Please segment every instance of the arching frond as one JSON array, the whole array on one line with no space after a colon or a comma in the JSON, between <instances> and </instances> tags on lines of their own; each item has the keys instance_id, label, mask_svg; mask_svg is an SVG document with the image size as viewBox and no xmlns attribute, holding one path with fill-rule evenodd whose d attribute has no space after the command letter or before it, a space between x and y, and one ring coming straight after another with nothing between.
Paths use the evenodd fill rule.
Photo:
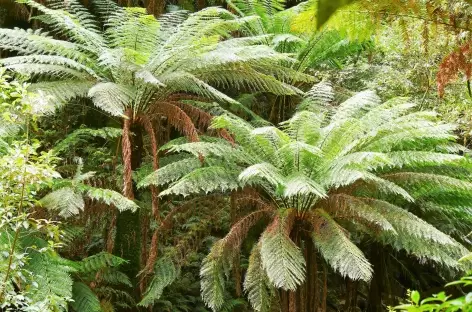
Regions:
<instances>
[{"instance_id":1,"label":"arching frond","mask_svg":"<svg viewBox=\"0 0 472 312\"><path fill-rule=\"evenodd\" d=\"M288 198L295 197L301 197L311 195L321 198L327 197L327 194L323 187L313 180L303 175L297 174L292 176L285 182L284 187L284 191L283 196Z\"/></svg>"},{"instance_id":2,"label":"arching frond","mask_svg":"<svg viewBox=\"0 0 472 312\"><path fill-rule=\"evenodd\" d=\"M269 312L272 297L276 294L271 284L263 267L260 250L261 246L258 244L253 247L250 255L248 268L244 282L244 289L248 296L249 301L254 309L259 312Z\"/></svg>"},{"instance_id":3,"label":"arching frond","mask_svg":"<svg viewBox=\"0 0 472 312\"><path fill-rule=\"evenodd\" d=\"M50 9L32 0L22 0L18 2L25 3L25 4L40 11L44 15L37 16L35 18L48 25L57 33L61 33L69 38L73 41L84 45L91 49L98 54L100 49L104 47L104 40L98 31L94 24L84 23L84 20L81 21L77 16L66 11Z\"/></svg>"},{"instance_id":4,"label":"arching frond","mask_svg":"<svg viewBox=\"0 0 472 312\"><path fill-rule=\"evenodd\" d=\"M378 211L390 222L398 233L402 232L412 236L416 236L431 241L445 245L451 244L452 246L454 243L450 237L435 228L431 225L406 210L384 201L373 199L364 199L362 200Z\"/></svg>"},{"instance_id":5,"label":"arching frond","mask_svg":"<svg viewBox=\"0 0 472 312\"><path fill-rule=\"evenodd\" d=\"M155 108L155 112L162 115L166 117L169 123L187 137L190 142L194 142L199 141L198 133L196 128L194 124L188 115L179 107L171 103L163 102L159 102Z\"/></svg>"},{"instance_id":6,"label":"arching frond","mask_svg":"<svg viewBox=\"0 0 472 312\"><path fill-rule=\"evenodd\" d=\"M356 198L356 197L344 194L337 194L329 197L326 201L327 207L324 209L328 212L335 218L353 220L362 223L366 222L368 226L379 229L382 231L392 231L392 235L396 233L395 229L388 219L384 217L382 213L369 205L361 198Z\"/></svg>"},{"instance_id":7,"label":"arching frond","mask_svg":"<svg viewBox=\"0 0 472 312\"><path fill-rule=\"evenodd\" d=\"M67 80L49 81L39 82L31 84L28 89L32 92L42 94L42 99L46 101L51 107L51 112L73 99L86 97L90 88L95 84L91 81L87 81L72 79L65 79Z\"/></svg>"},{"instance_id":8,"label":"arching frond","mask_svg":"<svg viewBox=\"0 0 472 312\"><path fill-rule=\"evenodd\" d=\"M239 174L238 179L243 185L250 184L252 180L257 179L262 179L270 183L271 185L276 186L283 185L284 181L283 177L280 172L278 168L269 163L263 163L259 164L255 164L247 168Z\"/></svg>"},{"instance_id":9,"label":"arching frond","mask_svg":"<svg viewBox=\"0 0 472 312\"><path fill-rule=\"evenodd\" d=\"M139 303L140 306L146 307L150 306L161 297L163 292L165 288L174 282L178 277L180 273L180 269L177 267L175 265L171 259L167 257L161 257L156 263L154 269L154 276L151 281L150 285L147 289L142 299Z\"/></svg>"},{"instance_id":10,"label":"arching frond","mask_svg":"<svg viewBox=\"0 0 472 312\"><path fill-rule=\"evenodd\" d=\"M185 158L181 160L171 163L163 167L149 175L142 180L138 183L138 187L141 188L151 185L161 186L173 182L186 175L190 173L196 169L201 167L202 165L201 161L197 158Z\"/></svg>"},{"instance_id":11,"label":"arching frond","mask_svg":"<svg viewBox=\"0 0 472 312\"><path fill-rule=\"evenodd\" d=\"M73 272L73 269L61 263L59 256L48 253L30 252L29 255L30 259L27 268L35 276L35 280L39 285L35 288L31 289L30 294L30 298L37 302L44 300L53 299L58 307L62 306L62 309L66 309L67 304L67 300L71 299L73 294L72 289L73 282L70 273Z\"/></svg>"},{"instance_id":12,"label":"arching frond","mask_svg":"<svg viewBox=\"0 0 472 312\"><path fill-rule=\"evenodd\" d=\"M228 269L228 265L224 263L224 260L221 256L221 247L222 241L218 241L212 248L210 253L203 260L200 271L201 283L201 292L203 300L207 306L209 306L212 310L216 311L222 307L224 303L224 295L225 281L224 274Z\"/></svg>"},{"instance_id":13,"label":"arching frond","mask_svg":"<svg viewBox=\"0 0 472 312\"><path fill-rule=\"evenodd\" d=\"M134 90L127 86L117 84L110 82L105 82L103 83L99 83L90 88L88 92L88 96L92 99L95 105L99 108L109 113L114 116L124 116L124 111L126 107L130 106L134 97Z\"/></svg>"},{"instance_id":14,"label":"arching frond","mask_svg":"<svg viewBox=\"0 0 472 312\"><path fill-rule=\"evenodd\" d=\"M40 201L41 205L50 210L58 211L59 215L66 218L75 215L79 214L84 209L85 203L81 194L74 189L70 187L64 187L50 193L44 197Z\"/></svg>"},{"instance_id":15,"label":"arching frond","mask_svg":"<svg viewBox=\"0 0 472 312\"><path fill-rule=\"evenodd\" d=\"M105 128L95 129L85 128L76 130L70 134L64 139L56 144L54 148L54 151L59 154L63 152L67 149L73 148L76 144L77 145L81 143L86 143L89 139L98 137L106 140L113 139L120 137L122 133L121 129L117 128L109 127L103 127Z\"/></svg>"},{"instance_id":16,"label":"arching frond","mask_svg":"<svg viewBox=\"0 0 472 312\"><path fill-rule=\"evenodd\" d=\"M325 211L319 209L314 212L312 221L314 229L313 236L313 242L330 266L337 271L343 276L347 276L353 280L360 280L369 281L372 276L373 270L369 262L359 248L352 243L346 235L345 230L332 219Z\"/></svg>"},{"instance_id":17,"label":"arching frond","mask_svg":"<svg viewBox=\"0 0 472 312\"><path fill-rule=\"evenodd\" d=\"M71 266L79 272L84 273L95 273L103 269L120 266L121 264L126 263L126 260L114 255L110 254L106 252L100 252L100 253L87 257L77 262L71 263Z\"/></svg>"},{"instance_id":18,"label":"arching frond","mask_svg":"<svg viewBox=\"0 0 472 312\"><path fill-rule=\"evenodd\" d=\"M261 248L260 250L262 265L271 283L277 287L282 289L295 291L300 284L302 284L305 278L305 269L306 265L304 257L300 250L296 245L289 237L289 233L291 229L290 220L293 216L294 212L290 211L287 216L277 217L274 221L264 233L261 238Z\"/></svg>"},{"instance_id":19,"label":"arching frond","mask_svg":"<svg viewBox=\"0 0 472 312\"><path fill-rule=\"evenodd\" d=\"M188 195L197 193L204 194L215 192L224 192L234 190L240 187L236 179L238 172L231 168L220 167L214 166L216 167L207 167L196 169L190 173L185 175L177 182L173 184L167 189L159 194L161 196L165 196L170 194L188 196Z\"/></svg>"},{"instance_id":20,"label":"arching frond","mask_svg":"<svg viewBox=\"0 0 472 312\"><path fill-rule=\"evenodd\" d=\"M81 188L85 193L85 195L91 199L116 207L120 211L129 211L134 212L140 207L136 203L117 192L112 190L92 187L84 184Z\"/></svg>"},{"instance_id":21,"label":"arching frond","mask_svg":"<svg viewBox=\"0 0 472 312\"><path fill-rule=\"evenodd\" d=\"M96 295L88 286L83 283L79 282L74 282L72 289L73 300L70 304L71 308L75 311L92 312L98 312L102 311L101 307L100 302Z\"/></svg>"}]
</instances>

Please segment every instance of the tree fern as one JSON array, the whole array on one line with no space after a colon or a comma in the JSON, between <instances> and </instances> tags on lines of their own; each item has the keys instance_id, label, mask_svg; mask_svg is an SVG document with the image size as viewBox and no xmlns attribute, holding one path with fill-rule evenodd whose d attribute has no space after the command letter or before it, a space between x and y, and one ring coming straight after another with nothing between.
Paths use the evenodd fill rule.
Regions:
<instances>
[{"instance_id":1,"label":"tree fern","mask_svg":"<svg viewBox=\"0 0 472 312\"><path fill-rule=\"evenodd\" d=\"M299 249L313 243L327 263L338 273L353 280L369 281L373 272L371 265L363 253L350 238L353 234L359 240L373 240L414 256L421 262L428 262L460 269L455 259L465 254L465 248L456 241L419 217L428 205L458 205L469 208L472 198L468 195L470 176L469 166L464 158L441 147L450 144L452 126L438 123L433 114L412 112L414 105L401 98L382 103L375 93L368 91L362 92L345 101L337 108L329 107L334 95L325 81L312 91L294 116L276 128L267 126L258 128L230 114L221 115L213 119L212 128L226 129L233 135L237 146L231 147L226 143L215 142L175 143L170 150L174 152L182 152L196 160L203 160L204 167L185 173L168 187L161 196L176 193L175 186L183 189L179 194L204 196L208 192L223 192L226 188L218 187L218 183L234 183L227 192L247 186L256 187L261 203L258 207L275 207L278 211L262 234L260 246L262 274L258 265L248 268L253 272L246 283L251 303L256 310L268 310L268 294L271 287L295 290L305 279L305 260ZM202 267L203 288L202 297L215 312L224 302L224 273L231 265L230 249L223 240L215 244ZM145 179L145 183L156 184L176 177L172 165L166 165ZM303 221L311 224L311 240L302 237L303 243L298 245L291 239L295 232L307 230L302 227ZM231 170L232 174L209 181L207 172L216 173ZM236 249L244 235L232 242ZM238 229L240 225L236 223L229 235ZM237 152L238 156L231 156L231 151ZM446 214L434 214L443 218Z\"/></svg>"}]
</instances>

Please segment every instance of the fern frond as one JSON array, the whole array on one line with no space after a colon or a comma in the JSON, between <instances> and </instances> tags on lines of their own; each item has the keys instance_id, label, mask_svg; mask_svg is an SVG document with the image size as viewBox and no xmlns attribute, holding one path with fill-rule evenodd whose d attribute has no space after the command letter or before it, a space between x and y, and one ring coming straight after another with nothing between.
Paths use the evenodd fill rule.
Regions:
<instances>
[{"instance_id":1,"label":"fern frond","mask_svg":"<svg viewBox=\"0 0 472 312\"><path fill-rule=\"evenodd\" d=\"M0 31L0 48L10 51L14 51L21 55L27 55L31 53L49 55L56 55L69 58L78 62L90 63L90 59L88 55L82 51L78 45L74 43L61 40L57 40L50 37L48 33L41 30L25 30L17 28L11 29L2 28Z\"/></svg>"},{"instance_id":2,"label":"fern frond","mask_svg":"<svg viewBox=\"0 0 472 312\"><path fill-rule=\"evenodd\" d=\"M36 302L53 298L57 301L56 305L63 305L62 309L66 309L67 301L72 298L72 288L73 282L70 274L74 270L70 267L62 264L59 256L49 253L30 252L29 255L30 259L26 268L35 276L35 280L38 284L38 288L31 289L29 296Z\"/></svg>"},{"instance_id":3,"label":"fern frond","mask_svg":"<svg viewBox=\"0 0 472 312\"><path fill-rule=\"evenodd\" d=\"M185 175L177 182L173 184L167 189L159 194L161 196L165 196L170 194L187 196L191 194L196 194L201 193L206 194L217 191L224 192L234 190L240 187L239 183L237 181L237 176L238 172L231 168L219 167L213 166L211 167L207 167L196 169L190 173Z\"/></svg>"},{"instance_id":4,"label":"fern frond","mask_svg":"<svg viewBox=\"0 0 472 312\"><path fill-rule=\"evenodd\" d=\"M112 267L106 267L108 268L101 269L100 272L100 281L110 285L124 285L130 287L134 286L133 285L129 277L124 273L117 270L116 268Z\"/></svg>"},{"instance_id":5,"label":"fern frond","mask_svg":"<svg viewBox=\"0 0 472 312\"><path fill-rule=\"evenodd\" d=\"M362 200L378 211L390 222L398 233L402 232L412 236L414 236L444 245L454 244L451 238L423 220L406 210L382 200L370 199L364 199Z\"/></svg>"},{"instance_id":6,"label":"fern frond","mask_svg":"<svg viewBox=\"0 0 472 312\"><path fill-rule=\"evenodd\" d=\"M156 302L162 295L164 289L171 284L177 279L180 274L180 270L173 262L170 258L166 257L161 257L156 263L154 270L154 276L142 299L138 305L146 307L150 306Z\"/></svg>"},{"instance_id":7,"label":"fern frond","mask_svg":"<svg viewBox=\"0 0 472 312\"><path fill-rule=\"evenodd\" d=\"M89 272L95 273L103 269L120 266L127 261L115 255L110 254L106 252L100 252L100 253L87 257L78 262L74 262L73 266L78 272L83 273L91 273Z\"/></svg>"},{"instance_id":8,"label":"fern frond","mask_svg":"<svg viewBox=\"0 0 472 312\"><path fill-rule=\"evenodd\" d=\"M69 149L81 143L86 143L88 139L97 137L102 138L108 140L117 138L122 135L122 130L118 128L104 127L105 128L95 129L85 128L76 130L70 134L64 139L56 144L53 150L58 154L62 153L67 149Z\"/></svg>"},{"instance_id":9,"label":"fern frond","mask_svg":"<svg viewBox=\"0 0 472 312\"><path fill-rule=\"evenodd\" d=\"M89 74L92 78L98 78L98 77L94 70L76 61L66 57L53 55L28 55L26 56L20 56L5 58L0 60L0 65L7 68L15 69L17 65L33 65L40 64L45 66L50 65L55 65L62 66L82 72Z\"/></svg>"},{"instance_id":10,"label":"fern frond","mask_svg":"<svg viewBox=\"0 0 472 312\"><path fill-rule=\"evenodd\" d=\"M197 130L194 124L188 115L179 107L171 103L165 102L160 102L155 109L156 113L165 116L170 124L188 138L190 142L194 142L199 141L199 138Z\"/></svg>"},{"instance_id":11,"label":"fern frond","mask_svg":"<svg viewBox=\"0 0 472 312\"><path fill-rule=\"evenodd\" d=\"M184 159L171 163L163 167L147 176L141 181L138 184L138 188L141 188L153 185L159 186L168 184L177 180L185 175L190 173L194 170L201 167L202 165L201 161L197 158L184 158Z\"/></svg>"},{"instance_id":12,"label":"fern frond","mask_svg":"<svg viewBox=\"0 0 472 312\"><path fill-rule=\"evenodd\" d=\"M43 94L42 98L48 102L51 107L51 111L65 104L71 100L77 98L81 98L86 97L89 90L94 84L92 81L87 81L72 79L64 79L66 80L52 81L48 81L32 83L28 88L33 93Z\"/></svg>"},{"instance_id":13,"label":"fern frond","mask_svg":"<svg viewBox=\"0 0 472 312\"><path fill-rule=\"evenodd\" d=\"M301 197L311 195L313 195L319 198L323 198L327 196L325 189L315 181L303 175L299 174L295 174L287 179L287 180L284 184L284 191L283 196L288 198L297 197Z\"/></svg>"},{"instance_id":14,"label":"fern frond","mask_svg":"<svg viewBox=\"0 0 472 312\"><path fill-rule=\"evenodd\" d=\"M353 280L360 280L369 281L372 276L373 270L369 262L365 257L361 250L351 242L342 228L326 212L321 209L317 209L312 217L312 221L314 229L313 236L313 242L325 259L333 269L337 271L343 276L347 276Z\"/></svg>"},{"instance_id":15,"label":"fern frond","mask_svg":"<svg viewBox=\"0 0 472 312\"><path fill-rule=\"evenodd\" d=\"M305 95L306 101L301 103L297 108L299 110L305 110L315 112L319 112L321 107L323 108L329 105L334 101L335 97L334 93L333 88L330 82L324 80L319 83L314 85Z\"/></svg>"},{"instance_id":16,"label":"fern frond","mask_svg":"<svg viewBox=\"0 0 472 312\"><path fill-rule=\"evenodd\" d=\"M305 269L306 265L304 257L300 250L288 236L290 231L287 227L293 211L287 212L287 216L277 217L274 221L264 233L261 238L261 248L260 252L261 256L262 264L270 282L279 288L295 291L300 284L302 284L305 278Z\"/></svg>"},{"instance_id":17,"label":"fern frond","mask_svg":"<svg viewBox=\"0 0 472 312\"><path fill-rule=\"evenodd\" d=\"M224 303L224 294L225 280L224 276L225 270L225 265L224 260L221 256L223 250L221 250L223 242L221 241L215 243L210 252L203 260L200 271L201 283L201 292L203 300L207 306L208 306L214 311L216 311L222 307Z\"/></svg>"},{"instance_id":18,"label":"fern frond","mask_svg":"<svg viewBox=\"0 0 472 312\"><path fill-rule=\"evenodd\" d=\"M267 276L267 275L263 267L261 256L261 244L256 244L252 250L249 259L249 263L244 282L244 289L248 296L249 301L254 310L261 312L269 312L270 310L271 299L274 295L275 291Z\"/></svg>"},{"instance_id":19,"label":"fern frond","mask_svg":"<svg viewBox=\"0 0 472 312\"><path fill-rule=\"evenodd\" d=\"M126 107L130 106L134 97L134 90L130 87L109 82L102 82L104 83L99 83L90 88L88 92L88 96L92 99L95 105L99 108L109 113L114 116L124 116L124 111Z\"/></svg>"},{"instance_id":20,"label":"fern frond","mask_svg":"<svg viewBox=\"0 0 472 312\"><path fill-rule=\"evenodd\" d=\"M83 192L85 192L85 195L91 199L104 203L108 205L112 205L120 211L128 211L135 212L139 207L135 202L125 197L119 193L113 190L97 188L86 185L81 186Z\"/></svg>"},{"instance_id":21,"label":"fern frond","mask_svg":"<svg viewBox=\"0 0 472 312\"><path fill-rule=\"evenodd\" d=\"M85 209L85 203L81 194L74 189L70 187L64 187L50 193L44 197L40 201L41 205L50 210L58 211L59 215L66 218L78 214Z\"/></svg>"},{"instance_id":22,"label":"fern frond","mask_svg":"<svg viewBox=\"0 0 472 312\"><path fill-rule=\"evenodd\" d=\"M62 10L58 10L50 9L32 0L18 0L18 2L23 3L35 9L44 14L35 18L48 25L50 25L55 32L62 34L68 37L73 41L84 45L91 49L99 55L99 52L105 45L103 37L99 34L98 29L94 27L94 25L89 23L81 24L85 21L80 21L77 16Z\"/></svg>"},{"instance_id":23,"label":"fern frond","mask_svg":"<svg viewBox=\"0 0 472 312\"><path fill-rule=\"evenodd\" d=\"M250 184L251 181L255 179L261 179L265 180L274 186L283 185L284 179L280 172L276 167L269 163L263 163L259 164L256 164L246 168L246 169L239 174L238 179L243 185Z\"/></svg>"},{"instance_id":24,"label":"fern frond","mask_svg":"<svg viewBox=\"0 0 472 312\"><path fill-rule=\"evenodd\" d=\"M99 299L97 297L93 291L89 287L83 283L79 282L74 282L72 289L72 297L73 301L70 303L70 307L77 312L100 312L102 311Z\"/></svg>"},{"instance_id":25,"label":"fern frond","mask_svg":"<svg viewBox=\"0 0 472 312\"><path fill-rule=\"evenodd\" d=\"M331 213L334 218L336 218L359 221L360 223L367 222L367 226L372 226L383 231L392 231L392 235L396 233L395 229L391 223L384 217L382 213L378 211L374 208L367 204L360 198L344 194L336 194L329 197L326 202L327 206L324 208L327 212Z\"/></svg>"},{"instance_id":26,"label":"fern frond","mask_svg":"<svg viewBox=\"0 0 472 312\"><path fill-rule=\"evenodd\" d=\"M86 80L91 78L90 75L81 71L60 65L50 64L34 64L23 63L19 64L13 64L3 66L7 69L24 76L29 77L35 77L61 79L73 79Z\"/></svg>"},{"instance_id":27,"label":"fern frond","mask_svg":"<svg viewBox=\"0 0 472 312\"><path fill-rule=\"evenodd\" d=\"M364 91L356 94L352 97L340 104L336 112L331 119L331 125L339 125L339 123L348 119L361 117L371 109L381 104L380 98L374 92L370 91Z\"/></svg>"}]
</instances>

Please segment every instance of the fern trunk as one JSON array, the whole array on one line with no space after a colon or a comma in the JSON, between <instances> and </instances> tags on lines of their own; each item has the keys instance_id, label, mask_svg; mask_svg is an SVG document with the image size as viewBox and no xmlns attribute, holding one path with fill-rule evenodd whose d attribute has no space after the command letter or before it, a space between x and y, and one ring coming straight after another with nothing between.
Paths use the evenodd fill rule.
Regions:
<instances>
[{"instance_id":1,"label":"fern trunk","mask_svg":"<svg viewBox=\"0 0 472 312\"><path fill-rule=\"evenodd\" d=\"M165 9L165 4L166 6L165 0L149 0L147 3L146 8L148 13L153 15L157 17L164 13Z\"/></svg>"},{"instance_id":2,"label":"fern trunk","mask_svg":"<svg viewBox=\"0 0 472 312\"><path fill-rule=\"evenodd\" d=\"M321 310L322 312L326 312L327 310L327 299L328 291L327 278L328 276L327 263L323 264L323 288L321 306Z\"/></svg>"},{"instance_id":3,"label":"fern trunk","mask_svg":"<svg viewBox=\"0 0 472 312\"><path fill-rule=\"evenodd\" d=\"M142 227L140 214L135 212L126 211L118 214L116 229L116 236L114 253L129 261L123 267L124 273L131 277L136 277L140 269L141 241L140 237ZM122 144L124 163L124 195L134 200L135 194L132 178L132 172L141 166L144 151L143 144L143 137L142 128L137 125L132 126L131 117L131 111L126 111L128 117L130 118L124 121ZM135 298L140 298L139 287L135 287ZM136 279L132 283L136 285L140 282ZM131 133L133 133L133 141L131 141Z\"/></svg>"},{"instance_id":4,"label":"fern trunk","mask_svg":"<svg viewBox=\"0 0 472 312\"><path fill-rule=\"evenodd\" d=\"M132 152L131 137L132 113L131 109L128 109L125 114L127 118L124 121L123 125L122 146L123 170L123 195L130 199L134 199L134 195L132 181Z\"/></svg>"},{"instance_id":5,"label":"fern trunk","mask_svg":"<svg viewBox=\"0 0 472 312\"><path fill-rule=\"evenodd\" d=\"M306 312L317 312L318 302L318 271L317 258L315 249L311 240L307 239L306 243L307 259L307 299Z\"/></svg>"},{"instance_id":6,"label":"fern trunk","mask_svg":"<svg viewBox=\"0 0 472 312\"><path fill-rule=\"evenodd\" d=\"M374 273L370 285L368 299L368 303L367 312L380 312L384 311L382 304L382 296L383 286L382 279L384 275L384 255L381 246L376 246L374 245L371 252L371 258L370 260L372 264L374 269Z\"/></svg>"},{"instance_id":7,"label":"fern trunk","mask_svg":"<svg viewBox=\"0 0 472 312\"><path fill-rule=\"evenodd\" d=\"M242 297L242 283L240 263L240 258L239 254L236 254L235 258L233 261L233 277L235 285L235 293L238 298ZM238 211L238 207L236 203L236 194L232 193L230 197L230 208L231 226L232 226L239 220Z\"/></svg>"}]
</instances>

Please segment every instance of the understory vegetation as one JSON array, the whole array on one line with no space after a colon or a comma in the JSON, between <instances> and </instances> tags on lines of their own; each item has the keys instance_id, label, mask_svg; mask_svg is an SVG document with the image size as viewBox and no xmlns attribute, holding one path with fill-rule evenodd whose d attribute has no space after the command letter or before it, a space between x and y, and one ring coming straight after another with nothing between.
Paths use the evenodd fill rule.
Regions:
<instances>
[{"instance_id":1,"label":"understory vegetation","mask_svg":"<svg viewBox=\"0 0 472 312\"><path fill-rule=\"evenodd\" d=\"M115 311L214 312L291 312L472 311L472 153L472 1L462 0L310 0L306 1L260 0L15 0L0 0L0 311L107 312Z\"/></svg>"}]
</instances>

